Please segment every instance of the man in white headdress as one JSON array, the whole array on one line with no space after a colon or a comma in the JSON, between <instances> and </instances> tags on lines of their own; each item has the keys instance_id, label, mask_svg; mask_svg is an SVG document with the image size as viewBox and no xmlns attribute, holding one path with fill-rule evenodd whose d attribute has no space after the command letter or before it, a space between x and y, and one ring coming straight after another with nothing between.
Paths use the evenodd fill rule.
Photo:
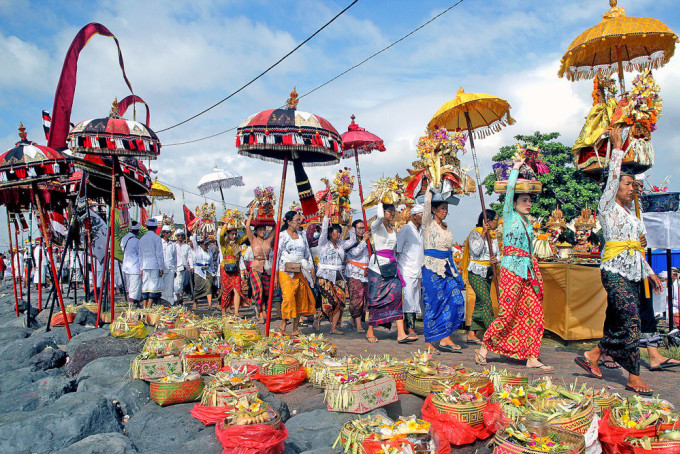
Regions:
<instances>
[{"instance_id":1,"label":"man in white headdress","mask_svg":"<svg viewBox=\"0 0 680 454\"><path fill-rule=\"evenodd\" d=\"M33 282L37 290L39 284L44 287L47 285L46 280L48 264L48 257L42 243L42 238L37 238L35 248L33 252L35 272L33 276Z\"/></svg>"},{"instance_id":2,"label":"man in white headdress","mask_svg":"<svg viewBox=\"0 0 680 454\"><path fill-rule=\"evenodd\" d=\"M415 327L416 315L421 313L422 275L422 263L424 252L423 246L422 219L424 209L422 205L416 204L411 210L411 220L397 232L397 238L396 259L403 278L406 284L403 288L403 299L404 327L408 335L416 335Z\"/></svg>"},{"instance_id":3,"label":"man in white headdress","mask_svg":"<svg viewBox=\"0 0 680 454\"><path fill-rule=\"evenodd\" d=\"M177 255L177 264L176 273L174 281L174 285L175 303L181 302L184 289L189 283L190 273L190 269L193 268L193 255L191 246L186 241L186 235L182 229L176 231L175 236L177 239L176 245Z\"/></svg>"},{"instance_id":4,"label":"man in white headdress","mask_svg":"<svg viewBox=\"0 0 680 454\"><path fill-rule=\"evenodd\" d=\"M163 276L166 270L164 260L162 242L160 237L155 232L159 222L153 218L149 218L146 225L148 229L147 233L139 240L139 246L140 264L142 271L142 298L145 308L150 308L152 304L160 302L160 298L164 283Z\"/></svg>"},{"instance_id":5,"label":"man in white headdress","mask_svg":"<svg viewBox=\"0 0 680 454\"><path fill-rule=\"evenodd\" d=\"M174 293L174 287L175 271L177 267L177 255L176 244L172 241L169 240L172 233L172 228L168 225L163 225L160 236L161 236L164 260L166 271L163 277L164 283L161 298L173 305L175 304Z\"/></svg>"},{"instance_id":6,"label":"man in white headdress","mask_svg":"<svg viewBox=\"0 0 680 454\"><path fill-rule=\"evenodd\" d=\"M141 283L142 279L141 274L139 248L139 240L137 236L140 229L140 224L133 221L128 232L121 241L120 246L124 256L122 266L122 271L125 275L125 283L127 287L128 300L131 305L138 305L141 299L141 292L142 294Z\"/></svg>"}]
</instances>

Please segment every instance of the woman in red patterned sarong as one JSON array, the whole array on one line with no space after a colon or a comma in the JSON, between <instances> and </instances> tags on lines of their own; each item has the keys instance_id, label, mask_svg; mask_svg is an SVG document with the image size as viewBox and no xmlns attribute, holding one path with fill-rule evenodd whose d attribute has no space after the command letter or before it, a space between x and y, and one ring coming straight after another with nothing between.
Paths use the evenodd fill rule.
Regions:
<instances>
[{"instance_id":1,"label":"woman in red patterned sarong","mask_svg":"<svg viewBox=\"0 0 680 454\"><path fill-rule=\"evenodd\" d=\"M259 223L253 221L255 207L254 203L250 209L249 217L246 222L246 232L253 255L253 259L249 264L249 273L252 292L252 301L256 306L259 323L265 323L266 315L266 305L268 298L270 281L271 265L271 261L270 256L275 236L272 231L266 236L266 225ZM252 225L254 232L250 229Z\"/></svg>"},{"instance_id":2,"label":"woman in red patterned sarong","mask_svg":"<svg viewBox=\"0 0 680 454\"><path fill-rule=\"evenodd\" d=\"M507 184L507 192L504 206L503 255L501 262L499 309L498 315L484 335L480 349L475 351L475 361L479 364L486 364L486 357L489 351L517 359L527 359L526 367L543 371L553 371L553 367L545 365L539 361L540 348L544 330L544 319L542 306L543 290L543 283L537 261L532 254L533 228L526 218L531 209L531 198L529 194L514 194L515 186L523 159L515 162Z\"/></svg>"},{"instance_id":3,"label":"woman in red patterned sarong","mask_svg":"<svg viewBox=\"0 0 680 454\"><path fill-rule=\"evenodd\" d=\"M222 312L222 316L226 315L226 308L233 303L234 307L234 313L237 317L241 303L248 306L250 302L243 292L240 269L241 249L241 245L248 239L245 235L237 240L237 229L227 221L220 231L219 240L223 259L220 265L220 280L222 292L221 304Z\"/></svg>"}]
</instances>

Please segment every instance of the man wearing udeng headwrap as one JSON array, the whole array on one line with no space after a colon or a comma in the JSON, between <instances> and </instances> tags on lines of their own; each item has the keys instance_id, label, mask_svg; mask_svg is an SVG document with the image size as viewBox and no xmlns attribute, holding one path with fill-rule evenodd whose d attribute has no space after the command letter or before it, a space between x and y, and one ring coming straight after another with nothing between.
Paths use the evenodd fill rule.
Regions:
<instances>
[{"instance_id":1,"label":"man wearing udeng headwrap","mask_svg":"<svg viewBox=\"0 0 680 454\"><path fill-rule=\"evenodd\" d=\"M415 205L411 210L411 220L397 232L397 245L396 249L398 266L402 273L405 284L403 291L403 308L405 329L409 335L416 335L415 327L416 315L421 313L422 275L422 262L424 253L423 244L423 236L421 226L424 209L422 205Z\"/></svg>"}]
</instances>

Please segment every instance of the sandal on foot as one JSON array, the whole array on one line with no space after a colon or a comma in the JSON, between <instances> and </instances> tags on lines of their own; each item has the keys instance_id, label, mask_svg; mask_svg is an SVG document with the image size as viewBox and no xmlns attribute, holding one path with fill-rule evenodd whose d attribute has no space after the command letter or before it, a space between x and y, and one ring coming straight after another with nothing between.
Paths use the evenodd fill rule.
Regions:
<instances>
[{"instance_id":1,"label":"sandal on foot","mask_svg":"<svg viewBox=\"0 0 680 454\"><path fill-rule=\"evenodd\" d=\"M377 337L373 336L366 336L367 341L370 343L378 343L379 341Z\"/></svg>"},{"instance_id":2,"label":"sandal on foot","mask_svg":"<svg viewBox=\"0 0 680 454\"><path fill-rule=\"evenodd\" d=\"M407 337L405 337L405 338L397 340L399 344L404 344L411 343L417 341L417 338Z\"/></svg>"},{"instance_id":3,"label":"sandal on foot","mask_svg":"<svg viewBox=\"0 0 680 454\"><path fill-rule=\"evenodd\" d=\"M525 366L529 369L537 369L543 371L549 372L550 371L554 371L554 367L543 364L538 364L540 365L532 366Z\"/></svg>"},{"instance_id":4,"label":"sandal on foot","mask_svg":"<svg viewBox=\"0 0 680 454\"><path fill-rule=\"evenodd\" d=\"M578 366L585 370L588 375L593 378L602 379L603 377L601 372L599 368L591 366L590 362L584 357L578 357L573 360Z\"/></svg>"},{"instance_id":5,"label":"sandal on foot","mask_svg":"<svg viewBox=\"0 0 680 454\"><path fill-rule=\"evenodd\" d=\"M474 352L475 358L475 363L478 365L485 365L487 364L487 360L486 357L481 354L479 350L475 350Z\"/></svg>"},{"instance_id":6,"label":"sandal on foot","mask_svg":"<svg viewBox=\"0 0 680 454\"><path fill-rule=\"evenodd\" d=\"M481 340L477 339L471 340L469 339L465 341L467 342L465 343L470 344L480 344L482 343Z\"/></svg>"},{"instance_id":7,"label":"sandal on foot","mask_svg":"<svg viewBox=\"0 0 680 454\"><path fill-rule=\"evenodd\" d=\"M673 362L671 358L669 358L657 366L651 367L648 369L651 371L663 371L663 370L675 367L680 367L680 362Z\"/></svg>"},{"instance_id":8,"label":"sandal on foot","mask_svg":"<svg viewBox=\"0 0 680 454\"><path fill-rule=\"evenodd\" d=\"M330 333L332 335L343 335L345 334L344 331L338 330L331 330Z\"/></svg>"},{"instance_id":9,"label":"sandal on foot","mask_svg":"<svg viewBox=\"0 0 680 454\"><path fill-rule=\"evenodd\" d=\"M653 394L653 390L647 386L646 385L640 386L634 386L626 385L625 388L626 390L631 391L642 396L652 396Z\"/></svg>"},{"instance_id":10,"label":"sandal on foot","mask_svg":"<svg viewBox=\"0 0 680 454\"><path fill-rule=\"evenodd\" d=\"M602 361L599 361L598 364L608 369L620 369L621 367L616 361L612 360L606 360Z\"/></svg>"},{"instance_id":11,"label":"sandal on foot","mask_svg":"<svg viewBox=\"0 0 680 454\"><path fill-rule=\"evenodd\" d=\"M440 345L436 346L437 350L444 352L451 353L462 353L460 346L447 345L443 345L439 344Z\"/></svg>"}]
</instances>

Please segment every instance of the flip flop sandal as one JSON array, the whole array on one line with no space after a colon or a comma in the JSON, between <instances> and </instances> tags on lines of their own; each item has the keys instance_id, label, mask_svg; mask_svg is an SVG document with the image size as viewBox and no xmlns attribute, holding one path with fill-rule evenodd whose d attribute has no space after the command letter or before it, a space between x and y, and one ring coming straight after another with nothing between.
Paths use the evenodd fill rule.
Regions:
<instances>
[{"instance_id":1,"label":"flip flop sandal","mask_svg":"<svg viewBox=\"0 0 680 454\"><path fill-rule=\"evenodd\" d=\"M407 337L403 339L396 341L400 344L404 344L411 343L417 341L417 339Z\"/></svg>"},{"instance_id":2,"label":"flip flop sandal","mask_svg":"<svg viewBox=\"0 0 680 454\"><path fill-rule=\"evenodd\" d=\"M452 346L448 345L438 345L437 348L440 351L450 353L458 353L462 354L462 349L461 351L460 347L457 349Z\"/></svg>"},{"instance_id":3,"label":"flip flop sandal","mask_svg":"<svg viewBox=\"0 0 680 454\"><path fill-rule=\"evenodd\" d=\"M648 368L651 371L661 371L675 367L680 367L680 362L672 362L670 358L668 359L657 366Z\"/></svg>"},{"instance_id":4,"label":"flip flop sandal","mask_svg":"<svg viewBox=\"0 0 680 454\"><path fill-rule=\"evenodd\" d=\"M366 336L367 341L370 343L378 343L379 341L377 337L373 336Z\"/></svg>"},{"instance_id":5,"label":"flip flop sandal","mask_svg":"<svg viewBox=\"0 0 680 454\"><path fill-rule=\"evenodd\" d=\"M625 388L626 390L631 391L639 395L644 396L652 396L653 394L653 390L647 386L632 386L626 385Z\"/></svg>"},{"instance_id":6,"label":"flip flop sandal","mask_svg":"<svg viewBox=\"0 0 680 454\"><path fill-rule=\"evenodd\" d=\"M589 362L585 357L578 357L573 360L578 366L585 370L590 377L599 379L603 379L601 372L598 368L592 367ZM595 371L600 372L600 375L597 375Z\"/></svg>"},{"instance_id":7,"label":"flip flop sandal","mask_svg":"<svg viewBox=\"0 0 680 454\"><path fill-rule=\"evenodd\" d=\"M618 363L612 360L607 360L603 361L600 361L598 364L608 369L620 369L621 367Z\"/></svg>"},{"instance_id":8,"label":"flip flop sandal","mask_svg":"<svg viewBox=\"0 0 680 454\"><path fill-rule=\"evenodd\" d=\"M482 356L478 349L474 351L475 359L475 363L478 365L485 365L487 364L487 360L485 356Z\"/></svg>"},{"instance_id":9,"label":"flip flop sandal","mask_svg":"<svg viewBox=\"0 0 680 454\"><path fill-rule=\"evenodd\" d=\"M477 339L473 340L466 340L466 343L469 344L480 344L482 343L481 340Z\"/></svg>"},{"instance_id":10,"label":"flip flop sandal","mask_svg":"<svg viewBox=\"0 0 680 454\"><path fill-rule=\"evenodd\" d=\"M344 331L340 331L339 330L335 331L330 331L330 334L333 335L343 335L345 334Z\"/></svg>"}]
</instances>

